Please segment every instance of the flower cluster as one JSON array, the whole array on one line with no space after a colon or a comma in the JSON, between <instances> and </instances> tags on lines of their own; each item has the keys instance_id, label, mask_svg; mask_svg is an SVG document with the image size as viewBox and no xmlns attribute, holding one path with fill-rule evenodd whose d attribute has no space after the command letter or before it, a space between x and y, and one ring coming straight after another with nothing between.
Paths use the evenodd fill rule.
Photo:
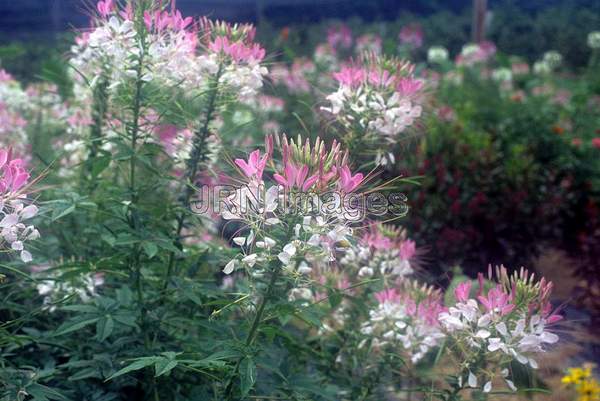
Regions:
<instances>
[{"instance_id":1,"label":"flower cluster","mask_svg":"<svg viewBox=\"0 0 600 401\"><path fill-rule=\"evenodd\" d=\"M120 12L113 0L105 0L98 3L99 15L92 30L80 36L72 50L73 55L71 62L79 73L88 78L94 77L91 83L93 88L101 79L107 80L113 89L139 75L143 81L167 86L185 88L184 95L195 96L206 89L211 77L219 75L219 82L243 99L251 98L262 85L262 78L268 72L262 64L266 51L253 41L255 31L250 25L234 26L221 22L214 22L204 18L195 24L191 17L184 18L179 11L173 8L166 10L158 2L143 12L143 21L136 21L137 12L129 5ZM206 42L203 47L198 43L199 29Z\"/></svg>"},{"instance_id":2,"label":"flower cluster","mask_svg":"<svg viewBox=\"0 0 600 401\"><path fill-rule=\"evenodd\" d=\"M27 120L24 118L23 113L28 103L28 96L22 89L19 83L13 79L13 77L4 70L0 69L0 146L7 147L11 147L16 150L19 155L24 155L26 150L24 147L28 143L26 134Z\"/></svg>"},{"instance_id":3,"label":"flower cluster","mask_svg":"<svg viewBox=\"0 0 600 401\"><path fill-rule=\"evenodd\" d=\"M533 71L537 74L541 75L548 74L557 69L561 65L562 61L562 55L556 51L552 50L545 53L544 54L542 59L534 63L533 67Z\"/></svg>"},{"instance_id":4,"label":"flower cluster","mask_svg":"<svg viewBox=\"0 0 600 401\"><path fill-rule=\"evenodd\" d=\"M139 75L146 82L157 82L171 85L183 83L193 87L199 86L207 74L214 67L201 62L195 56L197 32L193 27L192 18L183 18L180 12L173 9L169 12L163 9L157 4L144 11L143 22L135 20L137 13L130 4L123 10L119 11L113 0L107 0L98 2L99 17L95 19L92 30L81 35L72 49L73 56L71 62L78 72L89 79L94 78L91 83L92 88L102 79L108 80L111 88L116 88ZM145 66L140 70L142 58Z\"/></svg>"},{"instance_id":5,"label":"flower cluster","mask_svg":"<svg viewBox=\"0 0 600 401\"><path fill-rule=\"evenodd\" d=\"M410 47L415 49L420 47L423 45L424 37L423 31L420 25L416 24L411 24L403 27L399 34L399 39L402 44Z\"/></svg>"},{"instance_id":6,"label":"flower cluster","mask_svg":"<svg viewBox=\"0 0 600 401\"><path fill-rule=\"evenodd\" d=\"M395 60L391 60L380 57L371 56L366 58L363 65L347 65L333 76L339 84L338 90L326 97L332 105L322 109L333 114L342 125L349 129L357 125L362 130L367 130L365 137L369 139L382 138L388 143L397 141L399 135L412 126L422 113L421 105L424 86L424 82L413 75L414 66L408 62Z\"/></svg>"},{"instance_id":7,"label":"flower cluster","mask_svg":"<svg viewBox=\"0 0 600 401\"><path fill-rule=\"evenodd\" d=\"M32 225L26 225L24 222L35 216L38 212L38 208L32 204L27 205L26 192L30 175L24 168L22 159L12 159L11 150L4 149L0 149L0 213L2 217L0 221L0 233L1 241L0 245L3 250L19 252L23 262L28 262L32 260L32 256L30 252L25 250L24 243L39 238L39 231Z\"/></svg>"},{"instance_id":8,"label":"flower cluster","mask_svg":"<svg viewBox=\"0 0 600 401\"><path fill-rule=\"evenodd\" d=\"M568 368L568 374L562 378L562 383L572 388L574 388L577 393L578 397L575 401L596 401L600 400L600 384L597 379L594 378L592 374L592 366L585 363L583 368Z\"/></svg>"},{"instance_id":9,"label":"flower cluster","mask_svg":"<svg viewBox=\"0 0 600 401\"><path fill-rule=\"evenodd\" d=\"M327 32L327 42L332 49L347 49L351 47L353 38L351 29L347 25L331 26Z\"/></svg>"},{"instance_id":10,"label":"flower cluster","mask_svg":"<svg viewBox=\"0 0 600 401\"><path fill-rule=\"evenodd\" d=\"M282 159L274 160L274 137L268 136L265 155L258 150L253 151L247 160L236 158L235 163L244 176L245 185L237 190L227 198L225 207L221 214L224 219L241 221L248 231L247 235L237 237L232 240L242 248L243 254L230 261L223 271L229 275L239 265L252 269L253 274L262 274L262 267L274 263L290 273L301 275L311 274L313 265L326 265L335 260L336 247L347 243L353 231L344 208L344 195L354 192L364 179L362 174L352 174L347 163L347 153L342 151L340 145L334 142L329 148L319 138L313 143L300 137L295 141L284 136L276 141ZM326 207L322 194L338 193L340 198L331 199L337 207ZM266 166L272 166L275 172L270 183L263 177Z\"/></svg>"},{"instance_id":11,"label":"flower cluster","mask_svg":"<svg viewBox=\"0 0 600 401\"><path fill-rule=\"evenodd\" d=\"M588 34L587 41L588 46L592 49L600 49L600 31L593 31Z\"/></svg>"},{"instance_id":12,"label":"flower cluster","mask_svg":"<svg viewBox=\"0 0 600 401\"><path fill-rule=\"evenodd\" d=\"M362 325L361 333L367 337L363 344L370 338L372 347L378 348L388 346L399 347L403 353L407 354L413 363L419 362L432 348L436 347L445 336L440 327L437 317L444 309L441 302L441 293L427 286L421 286L413 282L407 282L398 290L394 288L386 289L375 294L378 303L377 307L369 312L369 320Z\"/></svg>"},{"instance_id":13,"label":"flower cluster","mask_svg":"<svg viewBox=\"0 0 600 401\"><path fill-rule=\"evenodd\" d=\"M444 47L440 46L434 46L429 48L427 54L427 58L429 63L434 64L441 64L446 62L449 58L449 54L448 50Z\"/></svg>"},{"instance_id":14,"label":"flower cluster","mask_svg":"<svg viewBox=\"0 0 600 401\"><path fill-rule=\"evenodd\" d=\"M439 315L439 321L446 332L466 353L462 356L463 366L469 377L467 382L470 387L477 387L476 367L478 356L483 352L488 360L493 360L500 365L507 365L512 359L536 369L538 365L532 354L545 352L545 344L552 344L558 342L558 336L547 329L549 326L562 318L553 312L549 299L553 285L542 278L539 282L534 282L534 276L523 269L510 276L504 267L496 268L497 284L486 292L483 274L479 274L479 290L476 298L470 298L471 282L467 281L458 285L455 291L456 304ZM489 373L482 373L487 379L483 389L485 393L491 391L491 377ZM503 373L506 383L511 389L515 389L513 382ZM488 277L492 280L492 271L491 266Z\"/></svg>"},{"instance_id":15,"label":"flower cluster","mask_svg":"<svg viewBox=\"0 0 600 401\"><path fill-rule=\"evenodd\" d=\"M356 38L355 52L359 55L365 53L379 55L382 53L382 38L375 34L365 34Z\"/></svg>"},{"instance_id":16,"label":"flower cluster","mask_svg":"<svg viewBox=\"0 0 600 401\"><path fill-rule=\"evenodd\" d=\"M209 65L213 62L212 72L219 74L219 84L223 85L234 93L243 101L247 101L256 95L263 84L263 77L268 74L268 69L261 64L265 57L265 49L258 44L254 42L255 28L250 24L232 25L219 21L212 21L203 17L200 21L200 26L206 39L207 54L199 56L199 62Z\"/></svg>"},{"instance_id":17,"label":"flower cluster","mask_svg":"<svg viewBox=\"0 0 600 401\"><path fill-rule=\"evenodd\" d=\"M477 44L473 44L473 43L465 45L462 49L460 55L457 56L456 61L457 65L471 66L479 64L485 63L489 60L495 55L496 51L496 46L492 43L487 41Z\"/></svg>"},{"instance_id":18,"label":"flower cluster","mask_svg":"<svg viewBox=\"0 0 600 401\"><path fill-rule=\"evenodd\" d=\"M286 65L278 64L272 68L270 74L270 78L275 85L284 85L290 93L300 94L303 93L309 93L311 90L311 85L309 79L309 77L315 73L316 68L313 62L309 60L301 58L297 58L288 69Z\"/></svg>"},{"instance_id":19,"label":"flower cluster","mask_svg":"<svg viewBox=\"0 0 600 401\"><path fill-rule=\"evenodd\" d=\"M340 261L345 271L352 272L361 278L377 276L394 278L402 278L414 272L414 267L410 262L415 260L416 247L414 241L407 239L405 230L392 226L372 223L359 241L357 245L348 249Z\"/></svg>"}]
</instances>

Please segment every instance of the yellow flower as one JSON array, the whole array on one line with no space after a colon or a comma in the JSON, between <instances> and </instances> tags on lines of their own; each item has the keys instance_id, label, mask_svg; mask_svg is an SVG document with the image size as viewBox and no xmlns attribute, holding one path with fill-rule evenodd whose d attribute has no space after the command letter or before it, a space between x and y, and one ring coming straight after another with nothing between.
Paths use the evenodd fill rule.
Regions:
<instances>
[{"instance_id":1,"label":"yellow flower","mask_svg":"<svg viewBox=\"0 0 600 401\"><path fill-rule=\"evenodd\" d=\"M579 396L577 401L600 401L600 385L594 378L589 380L584 380L581 384L577 386L577 392Z\"/></svg>"},{"instance_id":2,"label":"yellow flower","mask_svg":"<svg viewBox=\"0 0 600 401\"><path fill-rule=\"evenodd\" d=\"M562 378L562 384L574 384L576 385L581 383L585 379L591 377L591 367L588 367L582 368L569 368L568 371L570 373Z\"/></svg>"}]
</instances>

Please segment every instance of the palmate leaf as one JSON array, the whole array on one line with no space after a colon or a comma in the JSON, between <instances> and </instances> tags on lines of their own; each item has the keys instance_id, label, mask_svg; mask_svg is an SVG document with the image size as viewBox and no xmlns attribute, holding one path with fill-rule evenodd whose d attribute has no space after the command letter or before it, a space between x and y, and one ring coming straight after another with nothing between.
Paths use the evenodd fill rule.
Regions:
<instances>
[{"instance_id":1,"label":"palmate leaf","mask_svg":"<svg viewBox=\"0 0 600 401\"><path fill-rule=\"evenodd\" d=\"M179 364L176 358L179 354L172 352L164 352L162 358L155 363L155 377L158 377L162 375L167 374Z\"/></svg>"},{"instance_id":2,"label":"palmate leaf","mask_svg":"<svg viewBox=\"0 0 600 401\"><path fill-rule=\"evenodd\" d=\"M105 380L108 381L128 373L146 368L154 365L155 377L161 376L167 374L177 366L180 362L176 359L181 353L169 352L165 352L158 356L135 358L132 363L118 371Z\"/></svg>"}]
</instances>

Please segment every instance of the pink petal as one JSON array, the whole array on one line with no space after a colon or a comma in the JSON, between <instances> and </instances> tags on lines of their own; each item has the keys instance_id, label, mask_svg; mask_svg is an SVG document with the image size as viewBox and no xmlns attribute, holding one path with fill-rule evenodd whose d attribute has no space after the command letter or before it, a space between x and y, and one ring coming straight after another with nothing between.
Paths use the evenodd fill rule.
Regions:
<instances>
[{"instance_id":1,"label":"pink petal","mask_svg":"<svg viewBox=\"0 0 600 401\"><path fill-rule=\"evenodd\" d=\"M303 187L302 185L302 190L305 191L306 191L312 187L317 181L319 177L317 176L319 175L314 175L310 177L305 181Z\"/></svg>"}]
</instances>

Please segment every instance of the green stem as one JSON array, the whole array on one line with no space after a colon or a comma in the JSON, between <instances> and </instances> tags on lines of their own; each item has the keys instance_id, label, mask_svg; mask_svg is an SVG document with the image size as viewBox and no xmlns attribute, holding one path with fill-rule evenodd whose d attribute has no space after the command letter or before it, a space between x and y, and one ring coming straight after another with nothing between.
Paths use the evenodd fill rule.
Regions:
<instances>
[{"instance_id":1,"label":"green stem","mask_svg":"<svg viewBox=\"0 0 600 401\"><path fill-rule=\"evenodd\" d=\"M221 64L216 74L210 84L207 94L207 99L206 112L198 130L194 137L192 151L190 157L186 163L186 171L184 176L185 188L183 195L180 199L180 203L183 208L176 219L176 226L174 242L177 248L181 249L181 233L185 224L186 209L194 192L194 181L198 171L199 166L206 160L206 142L210 132L209 128L215 114L219 88L218 84L222 71ZM169 255L168 266L163 287L163 291L167 288L172 274L175 263L175 252L171 251Z\"/></svg>"},{"instance_id":2,"label":"green stem","mask_svg":"<svg viewBox=\"0 0 600 401\"><path fill-rule=\"evenodd\" d=\"M140 32L140 53L136 67L135 93L134 102L132 109L132 121L129 128L131 155L129 159L129 190L130 194L129 213L129 223L130 227L135 233L139 233L140 225L138 213L138 205L139 198L138 189L136 183L136 164L138 143L140 131L140 120L142 109L142 93L144 82L142 79L144 71L144 58L146 51L146 31L143 16L144 10L147 10L146 4L142 2L137 9L136 22L138 26L137 32ZM130 258L130 270L134 276L134 281L138 304L140 309L140 328L143 334L144 347L148 352L151 347L149 330L147 330L147 309L144 298L142 277L141 270L141 253L139 244L136 243L132 248ZM146 372L145 376L155 400L159 400L156 382L153 374Z\"/></svg>"},{"instance_id":3,"label":"green stem","mask_svg":"<svg viewBox=\"0 0 600 401\"><path fill-rule=\"evenodd\" d=\"M93 175L93 163L98 154L106 112L107 112L107 99L108 81L103 74L93 91L92 119L93 123L90 129L90 140L88 152L88 159L86 163L86 175L90 180L90 185L91 189L94 189L96 185Z\"/></svg>"},{"instance_id":4,"label":"green stem","mask_svg":"<svg viewBox=\"0 0 600 401\"><path fill-rule=\"evenodd\" d=\"M260 303L250 329L247 335L245 342L246 347L251 346L256 338L266 307L272 295L278 278L281 273L281 268L275 265L266 291ZM225 390L226 400L230 400L233 394L234 382L238 375L241 362L239 358L234 368L233 373L229 379Z\"/></svg>"}]
</instances>

